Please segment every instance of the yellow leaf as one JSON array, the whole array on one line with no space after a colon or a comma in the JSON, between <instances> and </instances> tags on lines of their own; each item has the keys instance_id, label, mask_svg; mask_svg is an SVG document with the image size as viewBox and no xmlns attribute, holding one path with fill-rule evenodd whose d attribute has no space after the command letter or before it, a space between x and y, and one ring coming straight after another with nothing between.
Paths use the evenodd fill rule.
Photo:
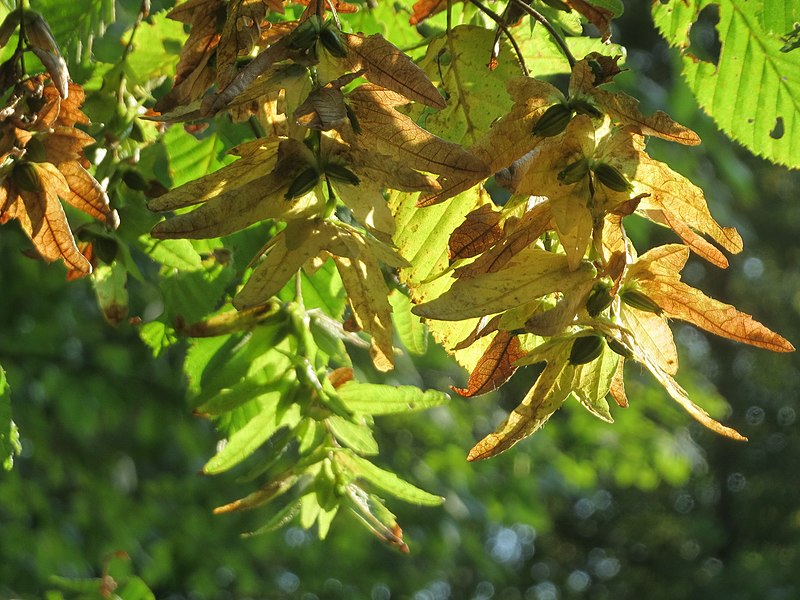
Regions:
<instances>
[{"instance_id":1,"label":"yellow leaf","mask_svg":"<svg viewBox=\"0 0 800 600\"><path fill-rule=\"evenodd\" d=\"M358 325L372 335L370 353L375 368L384 372L393 369L393 352L391 314L392 309L388 299L389 293L379 264L373 255L368 251L353 259L339 256L332 256L348 295L348 300Z\"/></svg>"},{"instance_id":2,"label":"yellow leaf","mask_svg":"<svg viewBox=\"0 0 800 600\"><path fill-rule=\"evenodd\" d=\"M267 138L251 142L239 151L245 153L242 158L212 173L178 187L163 195L150 201L149 208L154 211L162 211L173 210L204 202L218 196L229 193L232 198L237 192L238 188L249 185L254 181L272 172L276 165L279 157L279 150L282 140L274 138Z\"/></svg>"},{"instance_id":3,"label":"yellow leaf","mask_svg":"<svg viewBox=\"0 0 800 600\"><path fill-rule=\"evenodd\" d=\"M723 228L711 215L701 189L663 163L652 159L644 153L644 141L631 137L627 151L634 154L631 160L636 163L633 185L636 194L645 194L639 205L639 211L661 210L670 212L687 225L700 232L708 235L729 252L738 253L743 249L742 239L734 228ZM617 145L614 150L622 152L623 136L618 136L622 143Z\"/></svg>"},{"instance_id":4,"label":"yellow leaf","mask_svg":"<svg viewBox=\"0 0 800 600\"><path fill-rule=\"evenodd\" d=\"M622 323L631 333L639 350L650 357L662 370L671 375L676 375L678 368L678 356L672 333L664 317L624 305L620 311L620 316Z\"/></svg>"},{"instance_id":5,"label":"yellow leaf","mask_svg":"<svg viewBox=\"0 0 800 600\"><path fill-rule=\"evenodd\" d=\"M323 221L311 220L290 221L286 228L271 240L267 256L255 269L243 287L235 297L233 303L238 310L265 303L283 287L297 272L306 261L320 254L337 233L337 228Z\"/></svg>"},{"instance_id":6,"label":"yellow leaf","mask_svg":"<svg viewBox=\"0 0 800 600\"><path fill-rule=\"evenodd\" d=\"M570 385L574 374L574 367L568 364L567 359L571 343L562 341L559 345L553 346L547 359L547 365L523 400L497 429L477 443L469 452L467 460L472 461L493 457L507 450L519 441L537 431L563 403L572 390Z\"/></svg>"},{"instance_id":7,"label":"yellow leaf","mask_svg":"<svg viewBox=\"0 0 800 600\"><path fill-rule=\"evenodd\" d=\"M615 121L624 125L634 125L641 135L659 137L666 140L688 145L698 145L701 141L698 135L690 129L674 121L664 112L658 111L647 117L640 112L638 100L626 94L619 92L612 93L596 87L595 77L588 60L584 59L578 62L573 70L570 82L570 95L575 96L582 93L590 96Z\"/></svg>"},{"instance_id":8,"label":"yellow leaf","mask_svg":"<svg viewBox=\"0 0 800 600\"><path fill-rule=\"evenodd\" d=\"M566 256L549 252L536 247L528 247L517 255L501 270L456 280L448 291L431 301L417 306L413 312L423 317L444 320L460 320L500 312L553 292L560 291L566 293L595 275L595 269L590 263L584 262L574 271L569 270Z\"/></svg>"}]
</instances>

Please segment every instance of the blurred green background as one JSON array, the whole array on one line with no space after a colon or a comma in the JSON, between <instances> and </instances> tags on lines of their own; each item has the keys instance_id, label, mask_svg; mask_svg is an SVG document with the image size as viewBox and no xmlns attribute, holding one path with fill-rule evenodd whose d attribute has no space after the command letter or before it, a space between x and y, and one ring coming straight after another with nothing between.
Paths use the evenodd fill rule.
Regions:
<instances>
[{"instance_id":1,"label":"blurred green background","mask_svg":"<svg viewBox=\"0 0 800 600\"><path fill-rule=\"evenodd\" d=\"M534 375L523 368L501 393L470 400L454 398L448 407L421 414L379 419L380 465L388 466L429 490L447 497L444 507L429 509L392 503L412 551L408 557L383 546L352 520L338 518L326 542L295 526L268 535L244 539L239 534L263 524L271 510L212 517L210 509L249 492L249 485L224 476L212 478L196 474L214 450L216 437L209 423L191 416L184 402L180 345L154 360L130 324L112 328L103 321L88 282L65 283L62 270L24 257L27 242L14 225L0 229L0 359L12 385L14 418L21 430L23 450L12 472L0 474L0 598L38 598L56 587L50 577L99 577L106 556L121 550L130 556L130 569L145 581L157 598L195 600L261 598L411 600L478 599L522 600L676 598L789 600L800 596L800 440L795 414L800 410L800 360L794 355L776 355L709 336L689 326L675 325L682 367L679 378L697 403L708 408L730 406L723 420L751 439L741 445L702 429L645 374L628 365L630 409L615 411L616 424L599 423L578 406L566 406L542 431L499 458L475 464L465 463L466 451L515 405ZM699 110L675 71L675 55L656 37L646 10L629 9L615 27L616 40L628 48L628 70L617 83L641 99L646 110L663 109L701 134L703 146L688 148L650 141L650 152L704 188L717 220L740 229L746 248L725 273L693 259L685 271L684 280L754 316L796 344L800 341L800 176L755 158L726 139ZM467 380L442 352L433 347L421 360L401 359L393 381L442 388ZM674 239L641 223L630 227L638 248Z\"/></svg>"}]
</instances>

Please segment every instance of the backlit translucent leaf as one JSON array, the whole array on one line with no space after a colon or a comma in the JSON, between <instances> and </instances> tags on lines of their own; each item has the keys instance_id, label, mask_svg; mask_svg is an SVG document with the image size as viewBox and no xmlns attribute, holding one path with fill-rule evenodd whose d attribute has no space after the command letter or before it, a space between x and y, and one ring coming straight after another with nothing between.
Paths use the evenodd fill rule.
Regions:
<instances>
[{"instance_id":1,"label":"backlit translucent leaf","mask_svg":"<svg viewBox=\"0 0 800 600\"><path fill-rule=\"evenodd\" d=\"M606 346L600 356L589 363L581 365L575 368L574 391L573 393L579 402L591 413L600 419L609 423L614 423L611 415L606 397L609 392L618 361L620 357Z\"/></svg>"},{"instance_id":2,"label":"backlit translucent leaf","mask_svg":"<svg viewBox=\"0 0 800 600\"><path fill-rule=\"evenodd\" d=\"M424 317L445 320L460 320L500 312L556 291L566 292L594 276L594 269L590 263L582 263L575 271L570 271L566 256L549 252L536 247L529 247L518 254L501 270L456 280L449 290L434 300L415 307L414 313Z\"/></svg>"},{"instance_id":3,"label":"backlit translucent leaf","mask_svg":"<svg viewBox=\"0 0 800 600\"><path fill-rule=\"evenodd\" d=\"M449 400L449 395L436 390L423 390L414 386L393 386L377 384L368 384L351 381L338 388L337 393L342 401L355 413L371 415L391 414L421 410L444 404Z\"/></svg>"},{"instance_id":4,"label":"backlit translucent leaf","mask_svg":"<svg viewBox=\"0 0 800 600\"><path fill-rule=\"evenodd\" d=\"M354 477L368 482L380 490L412 504L431 506L439 506L445 499L429 493L401 479L395 474L380 468L369 461L347 450L339 450L334 453L334 459L339 466L345 470L350 472Z\"/></svg>"},{"instance_id":5,"label":"backlit translucent leaf","mask_svg":"<svg viewBox=\"0 0 800 600\"><path fill-rule=\"evenodd\" d=\"M334 415L326 419L326 423L330 430L340 443L361 455L377 455L379 451L378 445L368 425L363 422L363 417L361 423L355 423L340 416Z\"/></svg>"},{"instance_id":6,"label":"backlit translucent leaf","mask_svg":"<svg viewBox=\"0 0 800 600\"><path fill-rule=\"evenodd\" d=\"M0 366L0 463L5 471L9 471L13 466L14 456L21 452L21 447L18 429L11 417L11 391L4 370Z\"/></svg>"},{"instance_id":7,"label":"backlit translucent leaf","mask_svg":"<svg viewBox=\"0 0 800 600\"><path fill-rule=\"evenodd\" d=\"M518 337L506 331L499 331L494 337L470 376L467 388L460 388L452 387L452 389L462 396L469 397L475 396L490 392L498 388L510 378L516 370L514 362L524 354L521 348Z\"/></svg>"},{"instance_id":8,"label":"backlit translucent leaf","mask_svg":"<svg viewBox=\"0 0 800 600\"><path fill-rule=\"evenodd\" d=\"M547 361L547 365L522 401L498 427L496 431L486 436L470 450L467 460L472 461L493 457L507 450L519 441L537 431L563 403L572 391L572 383L575 368L567 363L571 342L562 342L549 346L548 353L541 359Z\"/></svg>"},{"instance_id":9,"label":"backlit translucent leaf","mask_svg":"<svg viewBox=\"0 0 800 600\"><path fill-rule=\"evenodd\" d=\"M769 15L781 15L781 23L767 22L762 18L767 12L763 3L744 0L672 0L652 3L653 17L658 28L670 44L681 49L682 73L701 106L711 115L723 131L755 153L778 163L792 167L800 167L800 73L800 52L780 52L783 45L780 35L791 29L793 22L800 21L800 5L794 0L776 0L771 3ZM719 21L716 26L722 49L717 64L693 56L689 36L690 29L702 10L711 5L719 6Z\"/></svg>"},{"instance_id":10,"label":"backlit translucent leaf","mask_svg":"<svg viewBox=\"0 0 800 600\"><path fill-rule=\"evenodd\" d=\"M259 401L260 411L243 427L235 432L227 441L219 452L207 462L202 471L207 474L216 474L227 470L238 464L249 456L281 427L293 427L301 418L299 405L294 404L281 414L277 412L277 401L273 398L267 398L263 402Z\"/></svg>"},{"instance_id":11,"label":"backlit translucent leaf","mask_svg":"<svg viewBox=\"0 0 800 600\"><path fill-rule=\"evenodd\" d=\"M412 305L408 297L399 290L393 290L389 297L392 308L392 320L394 329L403 345L409 353L420 356L426 353L428 341L428 329L421 321L419 317L411 312Z\"/></svg>"}]
</instances>

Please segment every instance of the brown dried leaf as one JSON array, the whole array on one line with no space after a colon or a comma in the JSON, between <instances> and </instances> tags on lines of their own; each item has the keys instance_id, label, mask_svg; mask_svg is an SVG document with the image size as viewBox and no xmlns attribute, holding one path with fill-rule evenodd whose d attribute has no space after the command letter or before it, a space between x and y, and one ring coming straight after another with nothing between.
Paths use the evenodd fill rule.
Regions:
<instances>
[{"instance_id":1,"label":"brown dried leaf","mask_svg":"<svg viewBox=\"0 0 800 600\"><path fill-rule=\"evenodd\" d=\"M653 210L646 212L647 217L651 220L657 223L661 223L670 228L682 239L687 246L699 256L718 267L724 269L728 267L729 263L724 254L704 238L695 232L687 225L673 214L666 210L658 211Z\"/></svg>"},{"instance_id":2,"label":"brown dried leaf","mask_svg":"<svg viewBox=\"0 0 800 600\"><path fill-rule=\"evenodd\" d=\"M773 332L747 314L740 312L734 307L716 300L707 296L700 291L676 280L652 279L640 281L641 288L668 316L692 323L697 326L716 335L777 352L790 352L795 350L794 346L781 336Z\"/></svg>"},{"instance_id":3,"label":"brown dried leaf","mask_svg":"<svg viewBox=\"0 0 800 600\"><path fill-rule=\"evenodd\" d=\"M613 13L609 10L605 8L591 4L585 0L562 0L570 7L588 19L591 23L597 27L601 34L602 41L607 42L611 36L611 21L613 17Z\"/></svg>"},{"instance_id":4,"label":"brown dried leaf","mask_svg":"<svg viewBox=\"0 0 800 600\"><path fill-rule=\"evenodd\" d=\"M118 226L119 220L116 212L109 207L109 200L103 188L78 162L71 161L59 164L58 169L65 179L69 187L69 192L61 198L78 209L113 228Z\"/></svg>"},{"instance_id":5,"label":"brown dried leaf","mask_svg":"<svg viewBox=\"0 0 800 600\"><path fill-rule=\"evenodd\" d=\"M217 49L216 70L216 80L219 89L224 89L237 74L236 63L238 57L248 55L252 50L260 37L260 24L266 16L266 7L263 0L231 0L227 7L227 14Z\"/></svg>"},{"instance_id":6,"label":"brown dried leaf","mask_svg":"<svg viewBox=\"0 0 800 600\"><path fill-rule=\"evenodd\" d=\"M623 375L624 367L624 358L620 357L614 374L609 392L619 407L626 408L630 405L625 391Z\"/></svg>"},{"instance_id":7,"label":"brown dried leaf","mask_svg":"<svg viewBox=\"0 0 800 600\"><path fill-rule=\"evenodd\" d=\"M401 94L407 98L435 108L446 108L446 102L442 96L423 71L404 53L379 34L368 36L353 34L342 34L343 39L348 48L347 56L343 60L348 71L364 71L364 76L374 84Z\"/></svg>"},{"instance_id":8,"label":"brown dried leaf","mask_svg":"<svg viewBox=\"0 0 800 600\"><path fill-rule=\"evenodd\" d=\"M42 189L39 193L20 190L15 206L8 211L12 217L16 218L43 258L50 262L61 258L69 269L89 274L92 269L89 262L78 249L58 197L69 195L69 188L64 178L55 166L49 163L30 163L37 173Z\"/></svg>"},{"instance_id":9,"label":"brown dried leaf","mask_svg":"<svg viewBox=\"0 0 800 600\"><path fill-rule=\"evenodd\" d=\"M520 346L518 337L506 331L499 331L484 353L470 376L467 388L459 388L451 386L454 391L465 397L472 397L490 392L498 388L510 378L517 368L512 364L524 354Z\"/></svg>"},{"instance_id":10,"label":"brown dried leaf","mask_svg":"<svg viewBox=\"0 0 800 600\"><path fill-rule=\"evenodd\" d=\"M549 227L552 220L549 204L545 202L541 202L532 206L523 216L520 220L512 223L507 220L504 229L505 237L470 264L457 268L454 273L459 278L473 277L479 274L500 271L517 254L535 242Z\"/></svg>"},{"instance_id":11,"label":"brown dried leaf","mask_svg":"<svg viewBox=\"0 0 800 600\"><path fill-rule=\"evenodd\" d=\"M438 174L459 175L472 174L483 178L489 173L484 162L457 144L446 141L419 127L411 118L396 111L393 107L407 102L403 96L373 85L362 85L348 96L353 110L356 114L363 133L354 138L359 145L396 158L407 163L412 168Z\"/></svg>"},{"instance_id":12,"label":"brown dried leaf","mask_svg":"<svg viewBox=\"0 0 800 600\"><path fill-rule=\"evenodd\" d=\"M225 22L226 6L224 0L189 0L168 12L168 18L190 25L189 36L182 49L176 71L173 89L156 103L155 110L161 113L167 113L177 106L185 105L198 98L213 84L215 77L214 69L208 63L214 57L221 37L217 24Z\"/></svg>"},{"instance_id":13,"label":"brown dried leaf","mask_svg":"<svg viewBox=\"0 0 800 600\"><path fill-rule=\"evenodd\" d=\"M318 89L311 92L303 103L295 110L293 115L297 122L305 127L325 131L339 127L348 121L348 117L344 97L341 88L360 76L360 73L350 73L331 82Z\"/></svg>"},{"instance_id":14,"label":"brown dried leaf","mask_svg":"<svg viewBox=\"0 0 800 600\"><path fill-rule=\"evenodd\" d=\"M440 12L444 11L447 7L447 0L417 0L412 7L412 14L409 20L409 25L416 25L426 19Z\"/></svg>"},{"instance_id":15,"label":"brown dried leaf","mask_svg":"<svg viewBox=\"0 0 800 600\"><path fill-rule=\"evenodd\" d=\"M487 203L468 214L464 222L454 230L450 237L448 248L448 255L451 263L458 259L477 256L502 239L503 233L500 223L502 212L494 210L494 204Z\"/></svg>"}]
</instances>

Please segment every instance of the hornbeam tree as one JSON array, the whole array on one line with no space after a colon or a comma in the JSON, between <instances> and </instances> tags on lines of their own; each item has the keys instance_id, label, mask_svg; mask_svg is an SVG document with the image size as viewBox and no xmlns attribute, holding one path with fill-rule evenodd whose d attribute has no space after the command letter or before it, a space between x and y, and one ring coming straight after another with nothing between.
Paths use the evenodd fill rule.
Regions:
<instances>
[{"instance_id":1,"label":"hornbeam tree","mask_svg":"<svg viewBox=\"0 0 800 600\"><path fill-rule=\"evenodd\" d=\"M385 383L377 374L394 370L397 353L424 354L429 334L470 374L459 396L474 397L500 388L522 365L541 365L526 384L529 390L502 423L464 452L469 462L497 456L540 429L565 402L576 402L606 424L629 403L623 380L631 367L646 370L689 415L717 433L739 441L746 439L695 404L677 380L678 356L669 321L684 321L718 336L779 353L795 350L791 343L750 316L680 280L690 254L722 270L743 247L739 232L712 217L703 189L648 153L649 138L695 147L701 138L660 110L647 115L615 80L626 67L626 49L615 43L615 20L624 10L621 0L416 1L229 0L143 1L133 13L115 14L113 0L21 0L3 9L0 129L0 221L3 235L27 235L32 256L63 264L72 285L92 285L100 311L111 326L130 322L156 357L173 344L183 348L190 411L214 422L221 440L202 470L209 475L234 470L254 481L251 493L212 510L217 514L265 506L262 534L295 520L324 538L341 509L349 509L380 540L402 551L409 551L387 497L425 506L444 500L380 466L374 430L382 415L426 410L448 401L446 391ZM689 35L709 1L663 0L651 6L654 26L677 51L683 77L699 103L729 137L776 164L800 168L800 5L794 1L718 0L718 55L701 57ZM11 392L0 369L0 457L8 470L21 447L11 416ZM640 218L671 231L672 243L636 249L625 229Z\"/></svg>"}]
</instances>

